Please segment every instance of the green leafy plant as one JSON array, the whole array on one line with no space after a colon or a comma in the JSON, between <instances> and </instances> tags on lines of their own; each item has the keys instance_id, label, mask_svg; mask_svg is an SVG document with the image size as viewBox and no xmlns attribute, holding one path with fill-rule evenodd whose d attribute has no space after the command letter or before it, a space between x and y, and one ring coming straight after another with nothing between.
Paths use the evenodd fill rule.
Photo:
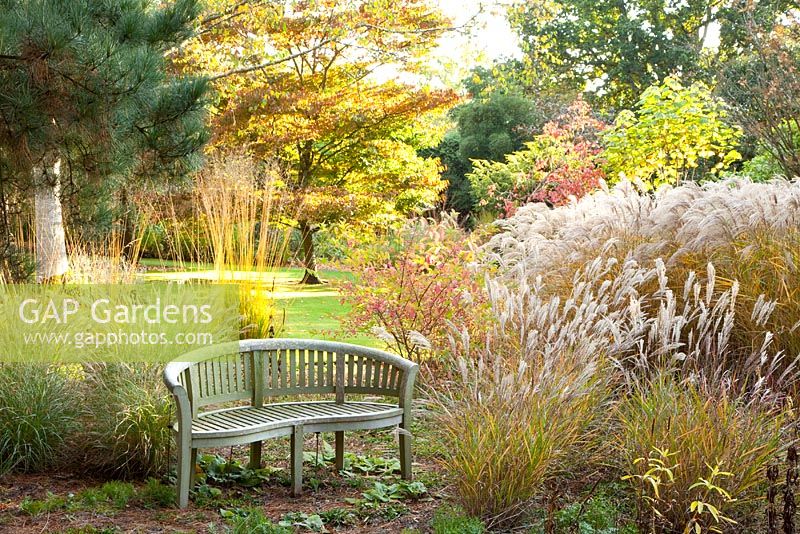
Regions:
<instances>
[{"instance_id":1,"label":"green leafy plant","mask_svg":"<svg viewBox=\"0 0 800 534\"><path fill-rule=\"evenodd\" d=\"M639 180L649 188L657 188L664 184L675 184L682 181L701 178L704 173L713 177L742 157L734 148L741 134L740 130L727 122L727 112L722 102L711 94L711 90L699 81L685 88L675 77L668 77L660 84L651 86L642 93L635 111L626 110L619 113L612 128L604 133L605 150L603 154L609 176L615 180L621 177L633 180Z\"/></svg>"},{"instance_id":2,"label":"green leafy plant","mask_svg":"<svg viewBox=\"0 0 800 534\"><path fill-rule=\"evenodd\" d=\"M758 400L749 402L724 390L717 389L707 390L695 384L679 382L674 377L660 376L620 403L616 411L620 427L615 449L625 479L631 483L639 498L639 519L641 526L658 532L695 531L713 531L733 522L740 522L745 529L748 519L752 518L752 505L760 496L760 487L769 464L782 448L782 425L787 415Z\"/></svg>"},{"instance_id":3,"label":"green leafy plant","mask_svg":"<svg viewBox=\"0 0 800 534\"><path fill-rule=\"evenodd\" d=\"M219 484L234 484L249 487L261 485L269 481L271 477L283 471L278 468L258 468L254 469L243 465L237 460L224 458L218 455L200 455L198 462L202 472L204 481Z\"/></svg>"},{"instance_id":4,"label":"green leafy plant","mask_svg":"<svg viewBox=\"0 0 800 534\"><path fill-rule=\"evenodd\" d=\"M373 487L362 493L362 498L352 499L348 499L348 502L364 507L376 508L384 504L390 503L406 499L421 499L427 492L427 488L420 482L410 482L402 480L392 484L385 484L375 480Z\"/></svg>"},{"instance_id":5,"label":"green leafy plant","mask_svg":"<svg viewBox=\"0 0 800 534\"><path fill-rule=\"evenodd\" d=\"M346 526L354 524L356 522L357 518L356 514L350 509L340 507L336 507L320 512L319 515L322 519L323 523L332 526Z\"/></svg>"},{"instance_id":6,"label":"green leafy plant","mask_svg":"<svg viewBox=\"0 0 800 534\"><path fill-rule=\"evenodd\" d=\"M225 509L220 509L220 515L231 523L230 534L293 534L294 528L278 525L271 521L260 508L252 508L250 509L235 509L231 510Z\"/></svg>"},{"instance_id":7,"label":"green leafy plant","mask_svg":"<svg viewBox=\"0 0 800 534\"><path fill-rule=\"evenodd\" d=\"M358 475L373 475L384 476L393 474L400 471L400 461L396 458L386 458L352 454L353 453L345 453L343 464L342 474L351 477Z\"/></svg>"},{"instance_id":8,"label":"green leafy plant","mask_svg":"<svg viewBox=\"0 0 800 534\"><path fill-rule=\"evenodd\" d=\"M293 528L299 528L309 530L315 532L328 532L324 525L324 522L321 516L317 514L311 514L311 515L301 512L291 512L284 515L278 524L279 526Z\"/></svg>"},{"instance_id":9,"label":"green leafy plant","mask_svg":"<svg viewBox=\"0 0 800 534\"><path fill-rule=\"evenodd\" d=\"M345 452L343 459L342 475L352 478L358 475L373 475L384 476L393 474L400 471L400 461L396 458L389 458L361 455ZM303 451L304 464L309 464L314 467L325 467L333 464L335 460L335 451L328 441L321 440L319 454L315 451Z\"/></svg>"}]
</instances>

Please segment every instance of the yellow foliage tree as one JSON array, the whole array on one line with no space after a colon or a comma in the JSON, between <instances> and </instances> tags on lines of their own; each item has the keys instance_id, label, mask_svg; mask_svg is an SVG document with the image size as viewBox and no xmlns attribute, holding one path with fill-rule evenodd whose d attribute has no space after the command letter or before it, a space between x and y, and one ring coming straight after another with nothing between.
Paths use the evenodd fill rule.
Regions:
<instances>
[{"instance_id":1,"label":"yellow foliage tree","mask_svg":"<svg viewBox=\"0 0 800 534\"><path fill-rule=\"evenodd\" d=\"M438 141L419 121L448 108L457 100L454 92L427 87L420 76L425 56L436 46L438 37L449 29L449 21L427 0L292 0L285 2L217 0L211 1L197 37L185 47L176 62L183 71L210 73L218 88L213 147L244 147L255 155L280 162L288 195L293 199L293 223L300 229L306 283L317 283L313 236L323 225L344 221L386 220L386 216L405 215L435 203L445 184L439 179L437 162L420 158L415 150Z\"/></svg>"}]
</instances>

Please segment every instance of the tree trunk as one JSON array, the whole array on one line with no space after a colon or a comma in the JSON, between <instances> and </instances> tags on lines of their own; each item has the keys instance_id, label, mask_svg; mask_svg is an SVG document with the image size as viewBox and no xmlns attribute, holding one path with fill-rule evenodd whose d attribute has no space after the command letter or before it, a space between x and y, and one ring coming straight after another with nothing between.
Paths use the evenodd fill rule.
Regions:
<instances>
[{"instance_id":1,"label":"tree trunk","mask_svg":"<svg viewBox=\"0 0 800 534\"><path fill-rule=\"evenodd\" d=\"M299 221L299 227L301 234L301 242L303 257L303 264L305 271L300 284L316 285L323 283L318 276L317 272L313 239L313 235L314 231L307 221Z\"/></svg>"},{"instance_id":2,"label":"tree trunk","mask_svg":"<svg viewBox=\"0 0 800 534\"><path fill-rule=\"evenodd\" d=\"M35 192L35 223L36 277L38 283L58 282L62 280L68 269L68 259L66 250L65 237L60 196L60 160L56 157L45 157L41 163L33 168L33 180Z\"/></svg>"},{"instance_id":3,"label":"tree trunk","mask_svg":"<svg viewBox=\"0 0 800 534\"><path fill-rule=\"evenodd\" d=\"M129 199L127 187L123 186L121 190L120 201L123 210L122 229L122 238L121 249L123 258L129 262L135 261L135 217L136 217L135 206L131 203Z\"/></svg>"}]
</instances>

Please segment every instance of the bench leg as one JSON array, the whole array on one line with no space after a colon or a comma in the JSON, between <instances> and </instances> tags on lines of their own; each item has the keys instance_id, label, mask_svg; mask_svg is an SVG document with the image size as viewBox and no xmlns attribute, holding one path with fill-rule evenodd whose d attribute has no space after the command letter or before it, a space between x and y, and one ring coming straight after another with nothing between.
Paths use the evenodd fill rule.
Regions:
<instances>
[{"instance_id":1,"label":"bench leg","mask_svg":"<svg viewBox=\"0 0 800 534\"><path fill-rule=\"evenodd\" d=\"M401 472L402 479L407 480L412 480L412 437L404 427L406 425L400 425L399 432L399 441Z\"/></svg>"},{"instance_id":2,"label":"bench leg","mask_svg":"<svg viewBox=\"0 0 800 534\"><path fill-rule=\"evenodd\" d=\"M178 504L179 508L184 508L188 506L190 485L192 472L194 467L191 462L192 458L192 452L188 440L180 439L179 437L177 449L177 484Z\"/></svg>"},{"instance_id":3,"label":"bench leg","mask_svg":"<svg viewBox=\"0 0 800 534\"><path fill-rule=\"evenodd\" d=\"M262 442L258 441L250 444L250 460L249 467L252 469L257 469L261 467L262 453Z\"/></svg>"},{"instance_id":4,"label":"bench leg","mask_svg":"<svg viewBox=\"0 0 800 534\"><path fill-rule=\"evenodd\" d=\"M344 431L335 431L335 467L338 472L342 470L344 466Z\"/></svg>"},{"instance_id":5,"label":"bench leg","mask_svg":"<svg viewBox=\"0 0 800 534\"><path fill-rule=\"evenodd\" d=\"M292 496L300 496L302 492L302 479L303 457L303 425L298 425L293 427L293 432L291 436L291 475L292 483L291 492Z\"/></svg>"},{"instance_id":6,"label":"bench leg","mask_svg":"<svg viewBox=\"0 0 800 534\"><path fill-rule=\"evenodd\" d=\"M190 458L190 481L189 485L190 489L193 488L196 482L197 472L197 464L198 448L192 448Z\"/></svg>"}]
</instances>

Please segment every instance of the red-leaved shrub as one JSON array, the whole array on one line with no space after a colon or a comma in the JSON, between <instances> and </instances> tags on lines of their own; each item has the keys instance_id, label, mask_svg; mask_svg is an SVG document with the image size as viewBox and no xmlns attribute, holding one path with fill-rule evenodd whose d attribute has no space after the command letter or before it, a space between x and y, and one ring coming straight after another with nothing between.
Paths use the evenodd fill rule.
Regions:
<instances>
[{"instance_id":1,"label":"red-leaved shrub","mask_svg":"<svg viewBox=\"0 0 800 534\"><path fill-rule=\"evenodd\" d=\"M355 251L345 264L355 276L355 281L343 283L342 302L351 305L351 310L345 319L344 326L349 332L370 331L386 342L388 346L402 356L414 360L419 360L423 355L436 354L447 346L448 333L453 327L473 333L485 323L488 309L482 281L474 263L475 256L469 245L469 238L448 215L438 222L422 219L411 222L390 238L390 243L383 242L373 250L365 249Z\"/></svg>"}]
</instances>

